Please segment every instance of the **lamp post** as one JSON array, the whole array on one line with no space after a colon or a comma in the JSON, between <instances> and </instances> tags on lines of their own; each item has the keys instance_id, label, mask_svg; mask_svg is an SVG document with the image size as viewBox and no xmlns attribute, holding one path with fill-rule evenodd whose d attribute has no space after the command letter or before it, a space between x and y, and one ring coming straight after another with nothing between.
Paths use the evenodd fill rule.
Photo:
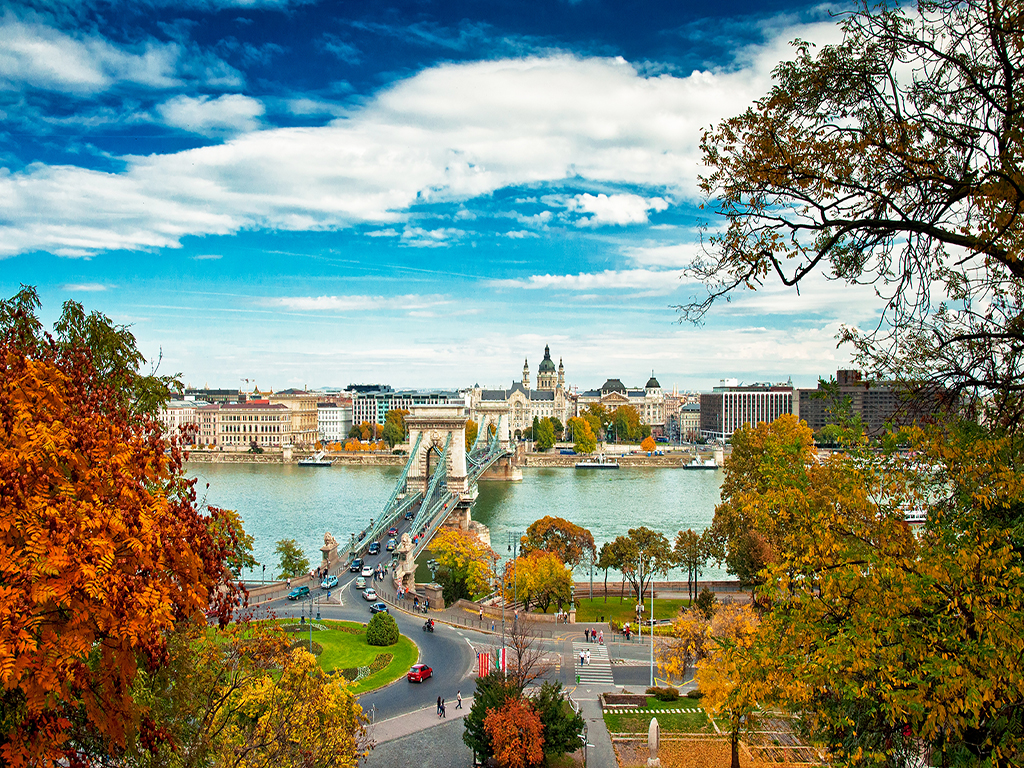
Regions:
<instances>
[{"instance_id":1,"label":"lamp post","mask_svg":"<svg viewBox=\"0 0 1024 768\"><path fill-rule=\"evenodd\" d=\"M266 566L264 563L262 566L262 583L266 582L265 576Z\"/></svg>"}]
</instances>

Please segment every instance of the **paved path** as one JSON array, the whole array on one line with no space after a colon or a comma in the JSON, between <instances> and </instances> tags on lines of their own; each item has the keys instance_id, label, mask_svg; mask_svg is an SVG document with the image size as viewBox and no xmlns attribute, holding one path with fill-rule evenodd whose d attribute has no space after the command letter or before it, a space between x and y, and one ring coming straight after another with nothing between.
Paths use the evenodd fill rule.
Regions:
<instances>
[{"instance_id":1,"label":"paved path","mask_svg":"<svg viewBox=\"0 0 1024 768\"><path fill-rule=\"evenodd\" d=\"M459 720L467 714L473 703L473 697L463 698L463 709L456 709L457 703L454 699L445 701L446 717L442 718L438 717L435 706L426 707L415 711L375 723L369 727L370 736L376 743L380 744L397 739L422 731L442 725L452 720Z\"/></svg>"}]
</instances>

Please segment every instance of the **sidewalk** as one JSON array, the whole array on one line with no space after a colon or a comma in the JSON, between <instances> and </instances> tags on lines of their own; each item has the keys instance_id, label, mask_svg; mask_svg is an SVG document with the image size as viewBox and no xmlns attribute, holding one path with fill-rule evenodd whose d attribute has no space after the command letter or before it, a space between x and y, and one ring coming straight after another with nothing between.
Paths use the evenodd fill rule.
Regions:
<instances>
[{"instance_id":1,"label":"sidewalk","mask_svg":"<svg viewBox=\"0 0 1024 768\"><path fill-rule=\"evenodd\" d=\"M416 711L380 721L368 727L368 732L373 740L379 744L397 739L462 718L469 712L473 702L473 697L464 697L462 709L456 709L457 702L453 699L445 702L446 718L439 718L436 713L436 706L432 705Z\"/></svg>"}]
</instances>

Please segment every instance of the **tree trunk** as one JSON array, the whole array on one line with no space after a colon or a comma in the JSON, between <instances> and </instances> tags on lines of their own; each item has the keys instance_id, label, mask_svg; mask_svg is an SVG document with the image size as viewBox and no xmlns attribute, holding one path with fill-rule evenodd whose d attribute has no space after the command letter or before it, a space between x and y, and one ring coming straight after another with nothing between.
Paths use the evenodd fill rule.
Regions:
<instances>
[{"instance_id":1,"label":"tree trunk","mask_svg":"<svg viewBox=\"0 0 1024 768\"><path fill-rule=\"evenodd\" d=\"M730 768L740 768L738 744L739 740L739 726L738 723L734 725L731 735L731 763Z\"/></svg>"},{"instance_id":2,"label":"tree trunk","mask_svg":"<svg viewBox=\"0 0 1024 768\"><path fill-rule=\"evenodd\" d=\"M607 603L607 587L608 569L606 568L604 572L604 602Z\"/></svg>"}]
</instances>

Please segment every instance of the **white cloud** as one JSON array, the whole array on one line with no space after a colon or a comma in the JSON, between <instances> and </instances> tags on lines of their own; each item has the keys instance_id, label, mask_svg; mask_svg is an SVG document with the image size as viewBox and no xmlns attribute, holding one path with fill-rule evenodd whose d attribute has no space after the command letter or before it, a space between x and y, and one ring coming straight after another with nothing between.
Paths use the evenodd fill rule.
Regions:
<instances>
[{"instance_id":1,"label":"white cloud","mask_svg":"<svg viewBox=\"0 0 1024 768\"><path fill-rule=\"evenodd\" d=\"M222 254L199 254L194 256L193 255L193 260L218 260L222 259Z\"/></svg>"},{"instance_id":2,"label":"white cloud","mask_svg":"<svg viewBox=\"0 0 1024 768\"><path fill-rule=\"evenodd\" d=\"M313 128L281 128L244 133L224 143L167 155L129 158L125 172L114 174L67 166L34 165L16 173L0 170L0 201L7 223L0 228L0 256L39 249L67 255L86 254L106 249L176 247L184 235L227 234L246 228L321 230L367 223L386 225L404 221L412 205L464 200L516 185L559 183L572 178L600 185L629 187L628 194L581 200L596 221L629 222L662 205L655 198L698 198L699 129L739 110L770 87L769 72L780 56L792 53L775 44L763 49L751 68L725 73L695 72L687 77L645 77L623 59L581 59L566 55L439 65L393 85L330 125ZM243 97L224 97L202 103L168 102L168 118L208 131L247 128L259 114L258 102ZM785 30L783 37L821 38L821 27ZM430 236L413 241L420 245L440 240Z\"/></svg>"},{"instance_id":3,"label":"white cloud","mask_svg":"<svg viewBox=\"0 0 1024 768\"><path fill-rule=\"evenodd\" d=\"M157 110L165 123L191 132L207 136L212 136L256 130L260 125L259 119L264 113L264 107L260 101L240 94L228 94L213 98L207 96L191 97L183 95L176 96L160 105Z\"/></svg>"},{"instance_id":4,"label":"white cloud","mask_svg":"<svg viewBox=\"0 0 1024 768\"><path fill-rule=\"evenodd\" d=\"M62 289L69 292L100 292L105 291L109 288L106 284L92 282L92 283L65 284Z\"/></svg>"},{"instance_id":5,"label":"white cloud","mask_svg":"<svg viewBox=\"0 0 1024 768\"><path fill-rule=\"evenodd\" d=\"M311 312L337 311L342 312L384 310L423 310L449 303L448 298L437 296L423 296L411 294L396 296L348 295L340 296L328 296L280 297L263 300L266 306L283 308L296 311Z\"/></svg>"},{"instance_id":6,"label":"white cloud","mask_svg":"<svg viewBox=\"0 0 1024 768\"><path fill-rule=\"evenodd\" d=\"M579 219L575 222L577 226L588 226L642 224L648 222L648 211L662 211L668 209L668 203L661 197L646 199L636 194L617 194L609 195L602 193L595 195L588 193L577 195L570 201L569 210L593 215L588 217Z\"/></svg>"},{"instance_id":7,"label":"white cloud","mask_svg":"<svg viewBox=\"0 0 1024 768\"><path fill-rule=\"evenodd\" d=\"M655 271L643 269L634 270L608 270L598 273L586 273L559 275L534 275L524 278L491 280L489 284L496 288L549 289L579 291L641 289L658 293L670 293L680 286L680 273L676 271Z\"/></svg>"}]
</instances>

